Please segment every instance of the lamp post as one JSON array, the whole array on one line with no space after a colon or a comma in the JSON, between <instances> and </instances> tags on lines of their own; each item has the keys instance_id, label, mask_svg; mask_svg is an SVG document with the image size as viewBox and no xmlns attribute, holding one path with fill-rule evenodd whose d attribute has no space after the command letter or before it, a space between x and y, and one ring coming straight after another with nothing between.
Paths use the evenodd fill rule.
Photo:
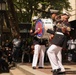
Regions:
<instances>
[{"instance_id":1,"label":"lamp post","mask_svg":"<svg viewBox=\"0 0 76 75\"><path fill-rule=\"evenodd\" d=\"M0 48L2 45L2 38L3 26L3 16L6 9L6 2L4 0L0 0Z\"/></svg>"}]
</instances>

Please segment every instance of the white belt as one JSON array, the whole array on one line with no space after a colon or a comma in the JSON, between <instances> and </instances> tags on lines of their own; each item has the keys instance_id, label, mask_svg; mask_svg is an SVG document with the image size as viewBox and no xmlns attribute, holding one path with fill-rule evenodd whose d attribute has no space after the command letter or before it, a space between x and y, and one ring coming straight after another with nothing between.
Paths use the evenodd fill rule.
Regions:
<instances>
[{"instance_id":1,"label":"white belt","mask_svg":"<svg viewBox=\"0 0 76 75\"><path fill-rule=\"evenodd\" d=\"M61 32L56 32L56 34L65 35Z\"/></svg>"}]
</instances>

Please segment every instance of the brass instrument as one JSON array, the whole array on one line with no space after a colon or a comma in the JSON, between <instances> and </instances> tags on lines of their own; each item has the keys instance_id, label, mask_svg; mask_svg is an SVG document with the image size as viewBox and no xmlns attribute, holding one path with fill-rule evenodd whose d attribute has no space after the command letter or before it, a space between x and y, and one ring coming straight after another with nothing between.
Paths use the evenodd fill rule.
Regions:
<instances>
[{"instance_id":1,"label":"brass instrument","mask_svg":"<svg viewBox=\"0 0 76 75\"><path fill-rule=\"evenodd\" d=\"M56 27L61 29L63 33L70 32L71 31L71 27L66 25L62 22L60 23L59 21L56 25Z\"/></svg>"}]
</instances>

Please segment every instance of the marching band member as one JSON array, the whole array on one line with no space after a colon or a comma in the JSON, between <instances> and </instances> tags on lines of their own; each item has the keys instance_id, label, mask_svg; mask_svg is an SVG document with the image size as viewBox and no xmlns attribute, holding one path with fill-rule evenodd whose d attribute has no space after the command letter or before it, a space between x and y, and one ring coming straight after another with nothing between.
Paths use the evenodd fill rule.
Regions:
<instances>
[{"instance_id":1,"label":"marching band member","mask_svg":"<svg viewBox=\"0 0 76 75\"><path fill-rule=\"evenodd\" d=\"M30 30L30 34L35 38L33 39L34 45L34 52L32 64L32 68L35 69L36 69L38 60L39 57L39 63L38 68L43 68L44 66L44 61L45 47L45 40L43 39L38 38L41 36L43 32L42 27L42 21L35 16L34 16L33 20L35 25L35 27Z\"/></svg>"},{"instance_id":2,"label":"marching band member","mask_svg":"<svg viewBox=\"0 0 76 75\"><path fill-rule=\"evenodd\" d=\"M61 52L62 48L66 48L66 44L67 44L67 38L66 38L67 37L66 34L68 34L68 36L70 31L71 31L70 25L68 21L69 17L67 14L63 14L63 15L61 15L61 19L62 21L61 22L59 21L59 23L58 23L59 25L63 25L63 26L61 26L60 27L58 26L58 27L56 27L56 31L53 33L54 34L54 36L51 42L51 46L48 48L48 50L47 50L47 55L48 55L49 60L51 64L52 70L53 71L53 75L59 75L59 73L65 73L65 70L62 64ZM65 25L65 26L64 26ZM49 31L48 32L49 32Z\"/></svg>"}]
</instances>

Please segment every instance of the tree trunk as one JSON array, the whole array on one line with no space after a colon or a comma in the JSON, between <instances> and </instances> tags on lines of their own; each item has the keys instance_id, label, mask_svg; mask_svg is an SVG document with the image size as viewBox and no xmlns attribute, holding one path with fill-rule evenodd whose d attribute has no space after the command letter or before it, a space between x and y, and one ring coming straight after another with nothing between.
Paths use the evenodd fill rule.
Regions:
<instances>
[{"instance_id":1,"label":"tree trunk","mask_svg":"<svg viewBox=\"0 0 76 75\"><path fill-rule=\"evenodd\" d=\"M12 0L7 0L8 8L8 12L9 12L8 16L10 21L11 30L12 30L14 36L17 35L19 35L19 30L18 21L15 10L14 5Z\"/></svg>"}]
</instances>

